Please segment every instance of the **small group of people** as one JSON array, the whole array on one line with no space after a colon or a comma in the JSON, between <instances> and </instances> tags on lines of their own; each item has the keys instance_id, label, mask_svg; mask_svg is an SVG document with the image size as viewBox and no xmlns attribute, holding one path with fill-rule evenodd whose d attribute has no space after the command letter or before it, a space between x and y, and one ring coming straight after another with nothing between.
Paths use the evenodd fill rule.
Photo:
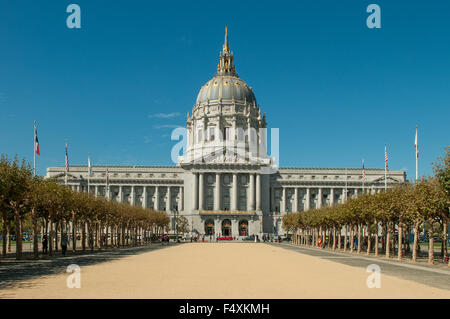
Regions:
<instances>
[{"instance_id":1,"label":"small group of people","mask_svg":"<svg viewBox=\"0 0 450 319\"><path fill-rule=\"evenodd\" d=\"M66 233L63 233L61 237L61 247L63 256L65 256L67 251L68 241L69 243L68 236ZM43 254L47 254L48 252L48 241L47 236L44 236L42 242L42 246Z\"/></svg>"}]
</instances>

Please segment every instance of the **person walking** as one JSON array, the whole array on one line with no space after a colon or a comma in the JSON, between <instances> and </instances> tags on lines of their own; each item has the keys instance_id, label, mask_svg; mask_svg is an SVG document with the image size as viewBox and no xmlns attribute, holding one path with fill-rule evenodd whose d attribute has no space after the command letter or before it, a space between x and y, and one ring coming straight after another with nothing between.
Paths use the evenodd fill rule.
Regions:
<instances>
[{"instance_id":1,"label":"person walking","mask_svg":"<svg viewBox=\"0 0 450 319\"><path fill-rule=\"evenodd\" d=\"M61 243L62 253L64 257L66 255L68 240L68 238L66 233L63 233L62 237L61 235Z\"/></svg>"},{"instance_id":2,"label":"person walking","mask_svg":"<svg viewBox=\"0 0 450 319\"><path fill-rule=\"evenodd\" d=\"M47 254L48 244L47 236L44 236L42 243L43 254Z\"/></svg>"}]
</instances>

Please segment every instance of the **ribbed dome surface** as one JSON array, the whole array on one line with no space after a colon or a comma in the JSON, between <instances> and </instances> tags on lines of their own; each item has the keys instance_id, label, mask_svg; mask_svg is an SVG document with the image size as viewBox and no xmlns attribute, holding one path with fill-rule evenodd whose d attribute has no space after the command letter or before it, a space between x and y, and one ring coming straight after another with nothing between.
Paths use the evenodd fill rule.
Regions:
<instances>
[{"instance_id":1,"label":"ribbed dome surface","mask_svg":"<svg viewBox=\"0 0 450 319\"><path fill-rule=\"evenodd\" d=\"M197 105L209 101L227 100L244 101L251 103L256 102L254 94L251 88L242 80L236 76L216 75L201 88L199 94L198 94L196 103Z\"/></svg>"}]
</instances>

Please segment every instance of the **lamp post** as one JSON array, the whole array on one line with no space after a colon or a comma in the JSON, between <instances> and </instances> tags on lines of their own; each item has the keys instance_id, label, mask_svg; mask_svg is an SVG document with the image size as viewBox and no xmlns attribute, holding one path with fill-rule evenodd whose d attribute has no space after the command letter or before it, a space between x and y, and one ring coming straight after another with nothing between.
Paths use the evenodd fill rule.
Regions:
<instances>
[{"instance_id":1,"label":"lamp post","mask_svg":"<svg viewBox=\"0 0 450 319\"><path fill-rule=\"evenodd\" d=\"M177 224L177 215L178 211L177 208L173 211L174 213L174 229L175 239L175 243L178 243L178 239Z\"/></svg>"}]
</instances>

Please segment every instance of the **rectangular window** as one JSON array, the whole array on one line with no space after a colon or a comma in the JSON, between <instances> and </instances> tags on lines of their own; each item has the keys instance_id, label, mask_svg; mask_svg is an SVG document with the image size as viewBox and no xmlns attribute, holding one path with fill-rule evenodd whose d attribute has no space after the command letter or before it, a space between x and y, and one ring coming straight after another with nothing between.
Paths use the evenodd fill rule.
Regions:
<instances>
[{"instance_id":1,"label":"rectangular window","mask_svg":"<svg viewBox=\"0 0 450 319\"><path fill-rule=\"evenodd\" d=\"M215 127L210 127L209 130L209 139L207 140L211 141L214 141L215 137Z\"/></svg>"},{"instance_id":2,"label":"rectangular window","mask_svg":"<svg viewBox=\"0 0 450 319\"><path fill-rule=\"evenodd\" d=\"M230 140L230 132L231 132L229 127L225 127L227 128L224 128L224 134L225 140L228 140L226 141Z\"/></svg>"}]
</instances>

